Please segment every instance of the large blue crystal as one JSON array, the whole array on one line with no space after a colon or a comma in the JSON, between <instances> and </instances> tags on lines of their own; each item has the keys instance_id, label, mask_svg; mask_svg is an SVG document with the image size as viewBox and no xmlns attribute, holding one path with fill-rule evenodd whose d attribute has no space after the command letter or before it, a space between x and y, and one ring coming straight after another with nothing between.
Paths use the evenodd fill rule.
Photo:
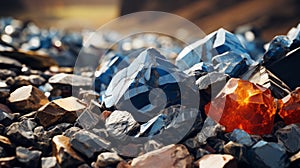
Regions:
<instances>
[{"instance_id":1,"label":"large blue crystal","mask_svg":"<svg viewBox=\"0 0 300 168\"><path fill-rule=\"evenodd\" d=\"M248 67L257 64L250 56L249 54L235 35L221 28L218 30L208 35L203 39L197 41L184 49L179 55L176 60L176 64L180 69L184 70L190 68L194 65L202 61L207 65L211 65L219 72L223 72L233 77L237 77L247 71Z\"/></svg>"},{"instance_id":2,"label":"large blue crystal","mask_svg":"<svg viewBox=\"0 0 300 168\"><path fill-rule=\"evenodd\" d=\"M105 63L97 72L98 73L95 79L95 90L100 93L106 90L114 75L119 71L123 69L129 65L128 57L120 55L117 54L110 58L110 60Z\"/></svg>"},{"instance_id":3,"label":"large blue crystal","mask_svg":"<svg viewBox=\"0 0 300 168\"><path fill-rule=\"evenodd\" d=\"M137 121L145 122L157 115L159 111L171 105L182 103L185 99L189 99L193 94L197 93L197 90L193 80L184 73L178 70L176 66L166 60L167 59L154 49L151 48L144 51L127 67L118 72L112 79L105 93L104 98L105 106L109 108L113 106L120 110L125 110L131 112ZM193 100L188 102L195 101Z\"/></svg>"},{"instance_id":4,"label":"large blue crystal","mask_svg":"<svg viewBox=\"0 0 300 168\"><path fill-rule=\"evenodd\" d=\"M265 54L264 55L264 63L268 64L272 63L277 60L284 57L290 50L290 45L291 47L292 41L286 36L275 36L271 42L270 41L269 47Z\"/></svg>"}]
</instances>

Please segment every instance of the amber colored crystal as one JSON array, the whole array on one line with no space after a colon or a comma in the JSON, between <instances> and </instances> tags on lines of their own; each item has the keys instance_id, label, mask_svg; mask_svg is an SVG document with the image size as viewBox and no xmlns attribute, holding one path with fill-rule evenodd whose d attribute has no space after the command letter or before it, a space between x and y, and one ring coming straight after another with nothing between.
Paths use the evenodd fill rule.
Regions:
<instances>
[{"instance_id":1,"label":"amber colored crystal","mask_svg":"<svg viewBox=\"0 0 300 168\"><path fill-rule=\"evenodd\" d=\"M278 101L280 105L280 109L279 114L286 124L299 123L300 123L300 87L298 87L289 95Z\"/></svg>"},{"instance_id":2,"label":"amber colored crystal","mask_svg":"<svg viewBox=\"0 0 300 168\"><path fill-rule=\"evenodd\" d=\"M230 132L237 128L242 129L251 134L266 134L271 133L273 127L275 112L276 114L276 104L274 99L271 94L270 90L259 85L246 81L239 79L231 78L227 83L215 99L205 106L205 110L206 114L216 121L222 125L226 127L226 131Z\"/></svg>"}]
</instances>

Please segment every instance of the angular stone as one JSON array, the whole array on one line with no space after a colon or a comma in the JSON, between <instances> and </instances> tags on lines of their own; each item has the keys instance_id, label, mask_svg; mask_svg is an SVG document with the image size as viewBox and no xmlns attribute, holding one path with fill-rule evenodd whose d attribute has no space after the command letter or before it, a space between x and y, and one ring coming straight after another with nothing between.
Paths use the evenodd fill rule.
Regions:
<instances>
[{"instance_id":1,"label":"angular stone","mask_svg":"<svg viewBox=\"0 0 300 168\"><path fill-rule=\"evenodd\" d=\"M230 135L229 139L234 142L244 145L248 146L252 146L254 142L251 138L251 137L248 133L243 130L239 129L234 129L232 133Z\"/></svg>"},{"instance_id":2,"label":"angular stone","mask_svg":"<svg viewBox=\"0 0 300 168\"><path fill-rule=\"evenodd\" d=\"M160 110L175 104L185 104L189 103L192 105L199 103L195 99L199 98L198 92L193 83L193 79L188 77L185 73L179 71L176 66L166 60L167 59L154 49L151 48L144 51L127 67L118 72L112 79L103 97L105 105L108 108L115 106L119 110L129 111L137 121L146 122L153 117L157 115Z\"/></svg>"},{"instance_id":3,"label":"angular stone","mask_svg":"<svg viewBox=\"0 0 300 168\"><path fill-rule=\"evenodd\" d=\"M143 136L147 137L151 137L159 133L166 125L165 121L166 117L165 115L161 114L157 116L156 116L150 120L146 123L145 123L140 126L140 130L138 134L137 135L138 137Z\"/></svg>"},{"instance_id":4,"label":"angular stone","mask_svg":"<svg viewBox=\"0 0 300 168\"><path fill-rule=\"evenodd\" d=\"M53 85L57 84L64 85L70 85L76 87L92 86L92 79L90 78L77 75L71 74L60 73L53 76L48 80L49 83Z\"/></svg>"},{"instance_id":5,"label":"angular stone","mask_svg":"<svg viewBox=\"0 0 300 168\"><path fill-rule=\"evenodd\" d=\"M44 70L49 68L49 67L57 65L57 62L52 58L47 55L43 55L36 52L28 52L12 51L0 51L0 55L4 56L5 57L14 59L18 61L27 65L31 65L29 66L34 69L39 69Z\"/></svg>"},{"instance_id":6,"label":"angular stone","mask_svg":"<svg viewBox=\"0 0 300 168\"><path fill-rule=\"evenodd\" d=\"M100 123L100 115L98 115L94 113L89 109L87 109L83 111L78 117L76 121L81 127L87 130L89 130L96 127L96 126L100 124L99 121ZM101 123L102 125L103 127L103 123Z\"/></svg>"},{"instance_id":7,"label":"angular stone","mask_svg":"<svg viewBox=\"0 0 300 168\"><path fill-rule=\"evenodd\" d=\"M58 135L54 137L53 137L52 141L53 145L53 156L55 156L60 166L65 167L72 167L77 166L83 163L84 161L71 147L70 142L70 138L67 137L62 135Z\"/></svg>"},{"instance_id":8,"label":"angular stone","mask_svg":"<svg viewBox=\"0 0 300 168\"><path fill-rule=\"evenodd\" d=\"M237 128L242 129L251 134L266 134L271 133L273 126L273 122L275 115L276 111L276 107L274 99L271 94L270 90L244 80L232 78L227 83L220 93L215 99L205 106L205 113L213 119L226 127L226 131L230 132L231 131Z\"/></svg>"},{"instance_id":9,"label":"angular stone","mask_svg":"<svg viewBox=\"0 0 300 168\"><path fill-rule=\"evenodd\" d=\"M198 87L199 88L201 97L200 101L201 105L207 104L210 101L217 95L219 94L219 93L225 85L228 80L229 80L229 76L223 73L216 72L212 72L202 76L198 79L197 78L196 84Z\"/></svg>"},{"instance_id":10,"label":"angular stone","mask_svg":"<svg viewBox=\"0 0 300 168\"><path fill-rule=\"evenodd\" d=\"M274 74L282 81L292 90L293 90L300 86L300 78L298 74L298 73L300 70L300 66L298 66L300 61L300 56L299 58L300 52L300 47L298 47L298 48L289 52L281 59L269 65L266 65L266 68L271 72Z\"/></svg>"},{"instance_id":11,"label":"angular stone","mask_svg":"<svg viewBox=\"0 0 300 168\"><path fill-rule=\"evenodd\" d=\"M234 77L240 76L242 74L247 71L248 67L256 64L252 59L246 50L235 35L221 28L218 30L208 35L204 38L188 46L180 53L176 59L176 64L180 69L184 70L190 68L201 61L208 65L212 65L218 72L222 72Z\"/></svg>"},{"instance_id":12,"label":"angular stone","mask_svg":"<svg viewBox=\"0 0 300 168\"><path fill-rule=\"evenodd\" d=\"M217 136L218 132L220 132L224 130L224 127L217 123L209 117L207 117L200 132L196 135L196 138L197 140L201 145L206 144L208 138L211 137Z\"/></svg>"},{"instance_id":13,"label":"angular stone","mask_svg":"<svg viewBox=\"0 0 300 168\"><path fill-rule=\"evenodd\" d=\"M110 135L118 137L126 135L132 135L136 134L138 127L139 129L139 124L136 122L130 112L124 111L115 110L114 112L110 114L110 116L106 119L105 124L106 129L107 131Z\"/></svg>"},{"instance_id":14,"label":"angular stone","mask_svg":"<svg viewBox=\"0 0 300 168\"><path fill-rule=\"evenodd\" d=\"M24 121L12 123L7 129L6 134L10 139L13 143L27 147L34 144L35 142L35 138L33 133L33 129L35 128L37 124L34 122L30 120L22 120Z\"/></svg>"},{"instance_id":15,"label":"angular stone","mask_svg":"<svg viewBox=\"0 0 300 168\"><path fill-rule=\"evenodd\" d=\"M39 123L45 127L48 127L52 125L65 122L66 123L72 123L76 121L77 117L86 107L85 103L82 102L78 99L74 97L67 97L69 98L65 98L54 100L40 108L37 113L36 118L39 122Z\"/></svg>"},{"instance_id":16,"label":"angular stone","mask_svg":"<svg viewBox=\"0 0 300 168\"><path fill-rule=\"evenodd\" d=\"M63 132L63 135L70 138L77 132L81 130L81 128L77 127L72 127Z\"/></svg>"},{"instance_id":17,"label":"angular stone","mask_svg":"<svg viewBox=\"0 0 300 168\"><path fill-rule=\"evenodd\" d=\"M72 148L79 152L88 158L92 158L98 154L105 151L109 147L110 143L104 139L88 131L82 130L81 130L77 132L71 137L70 141Z\"/></svg>"},{"instance_id":18,"label":"angular stone","mask_svg":"<svg viewBox=\"0 0 300 168\"><path fill-rule=\"evenodd\" d=\"M286 124L299 123L300 123L300 119L299 115L300 109L300 87L298 87L289 95L280 100L279 101L280 107L279 116L283 119Z\"/></svg>"},{"instance_id":19,"label":"angular stone","mask_svg":"<svg viewBox=\"0 0 300 168\"><path fill-rule=\"evenodd\" d=\"M290 51L290 47L292 43L288 37L286 36L277 36L273 38L269 45L268 49L265 54L264 57L264 63L266 64L270 64L276 61L285 56L285 54L289 52Z\"/></svg>"},{"instance_id":20,"label":"angular stone","mask_svg":"<svg viewBox=\"0 0 300 168\"><path fill-rule=\"evenodd\" d=\"M1 110L0 111L0 123L6 126L8 126L13 122L14 118L15 118L13 114L7 113Z\"/></svg>"},{"instance_id":21,"label":"angular stone","mask_svg":"<svg viewBox=\"0 0 300 168\"><path fill-rule=\"evenodd\" d=\"M234 141L229 141L226 145L225 143L224 149L224 153L229 154L235 157L236 159L240 161L245 159L246 151L247 151L246 147L241 144L233 142Z\"/></svg>"},{"instance_id":22,"label":"angular stone","mask_svg":"<svg viewBox=\"0 0 300 168\"><path fill-rule=\"evenodd\" d=\"M271 90L273 96L276 98L280 99L286 96L290 93L290 88L282 81L272 73L263 66L257 66L257 67L250 71L249 71L242 76L242 79L250 81L250 82L258 84L262 86Z\"/></svg>"},{"instance_id":23,"label":"angular stone","mask_svg":"<svg viewBox=\"0 0 300 168\"><path fill-rule=\"evenodd\" d=\"M176 145L172 144L164 147L160 149L150 152L147 153L137 157L132 160L131 165L133 168L136 167L155 167L159 168L172 167L191 167L192 165L193 158L188 151L184 145Z\"/></svg>"},{"instance_id":24,"label":"angular stone","mask_svg":"<svg viewBox=\"0 0 300 168\"><path fill-rule=\"evenodd\" d=\"M285 168L289 166L289 162L288 157L283 146L280 145L272 142L267 142L262 140L258 142L251 148L248 159L250 162L251 166L258 168Z\"/></svg>"},{"instance_id":25,"label":"angular stone","mask_svg":"<svg viewBox=\"0 0 300 168\"><path fill-rule=\"evenodd\" d=\"M237 168L237 162L233 156L226 154L207 154L209 155L205 155L197 161L197 163L199 166L199 168L211 168L213 166L215 168Z\"/></svg>"},{"instance_id":26,"label":"angular stone","mask_svg":"<svg viewBox=\"0 0 300 168\"><path fill-rule=\"evenodd\" d=\"M114 75L119 71L129 66L129 62L128 57L116 54L116 55L112 57L102 65L101 66L96 72L95 85L95 90L100 93L106 90Z\"/></svg>"},{"instance_id":27,"label":"angular stone","mask_svg":"<svg viewBox=\"0 0 300 168\"><path fill-rule=\"evenodd\" d=\"M287 152L291 153L295 153L299 151L300 149L300 129L299 125L298 125L293 124L289 125L276 131L276 135L278 139L279 142L284 145Z\"/></svg>"},{"instance_id":28,"label":"angular stone","mask_svg":"<svg viewBox=\"0 0 300 168\"><path fill-rule=\"evenodd\" d=\"M28 112L37 110L42 106L48 103L49 102L47 97L44 94L44 93L37 88L31 85L27 86L24 86L19 88L10 94L10 96L8 99L9 103L11 104L11 108L12 108L21 112Z\"/></svg>"},{"instance_id":29,"label":"angular stone","mask_svg":"<svg viewBox=\"0 0 300 168\"><path fill-rule=\"evenodd\" d=\"M190 76L192 76L196 78L197 79L202 76L206 74L214 71L214 69L211 65L207 65L203 62L199 62L201 63L198 63L194 65L190 68L184 71L184 72Z\"/></svg>"},{"instance_id":30,"label":"angular stone","mask_svg":"<svg viewBox=\"0 0 300 168\"><path fill-rule=\"evenodd\" d=\"M41 168L59 168L59 166L57 162L56 157L52 156L53 157L42 157L41 160Z\"/></svg>"},{"instance_id":31,"label":"angular stone","mask_svg":"<svg viewBox=\"0 0 300 168\"><path fill-rule=\"evenodd\" d=\"M104 152L99 155L98 154L97 160L93 166L95 168L103 168L111 166L115 166L116 165L120 162L124 160L119 156L118 155L117 153L109 152Z\"/></svg>"},{"instance_id":32,"label":"angular stone","mask_svg":"<svg viewBox=\"0 0 300 168\"><path fill-rule=\"evenodd\" d=\"M29 149L22 147L17 147L16 150L16 154L17 160L21 163L22 167L32 168L36 168L39 167L40 163L40 159L42 152L37 150L32 150L30 151Z\"/></svg>"}]
</instances>

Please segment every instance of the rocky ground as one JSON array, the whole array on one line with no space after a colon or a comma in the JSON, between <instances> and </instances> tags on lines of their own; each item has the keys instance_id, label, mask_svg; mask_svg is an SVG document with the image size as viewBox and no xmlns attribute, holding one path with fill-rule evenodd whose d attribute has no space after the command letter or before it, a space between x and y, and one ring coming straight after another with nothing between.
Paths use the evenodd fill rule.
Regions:
<instances>
[{"instance_id":1,"label":"rocky ground","mask_svg":"<svg viewBox=\"0 0 300 168\"><path fill-rule=\"evenodd\" d=\"M106 47L114 40L112 34L103 35L103 45L83 49L84 33L68 32L53 29L47 30L41 29L30 22L24 22L10 18L2 18L0 24L1 39L0 44L0 167L40 167L47 168L70 167L125 167L210 167L218 168L255 167L300 167L300 151L299 82L299 68L300 26L292 28L288 35L276 37L265 46L250 28L233 34L223 29L214 32L190 46L195 52L183 52L184 46L179 42L163 36L154 34L139 35L127 40L119 42L109 51L105 53ZM86 65L73 70L79 51L87 55L106 54L95 73ZM136 41L145 41L142 46L136 45ZM138 143L140 138L147 138L143 143Z\"/></svg>"}]
</instances>

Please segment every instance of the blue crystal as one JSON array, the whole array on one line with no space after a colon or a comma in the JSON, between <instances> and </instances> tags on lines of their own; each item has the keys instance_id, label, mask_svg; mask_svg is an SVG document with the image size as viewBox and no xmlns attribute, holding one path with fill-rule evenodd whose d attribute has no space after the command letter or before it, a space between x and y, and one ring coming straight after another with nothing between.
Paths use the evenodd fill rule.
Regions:
<instances>
[{"instance_id":1,"label":"blue crystal","mask_svg":"<svg viewBox=\"0 0 300 168\"><path fill-rule=\"evenodd\" d=\"M98 77L97 75L95 79L95 90L100 93L106 90L114 75L119 71L123 69L129 65L129 61L127 57L125 56L120 55L116 54L100 68Z\"/></svg>"},{"instance_id":2,"label":"blue crystal","mask_svg":"<svg viewBox=\"0 0 300 168\"><path fill-rule=\"evenodd\" d=\"M202 61L207 65L212 65L216 71L220 72L224 72L232 77L237 77L246 72L249 66L253 66L257 64L250 56L246 49L243 46L237 37L233 34L221 28L218 30L208 35L203 39L197 41L184 49L179 55L176 60L176 64L180 69L184 70L190 68L194 65Z\"/></svg>"},{"instance_id":3,"label":"blue crystal","mask_svg":"<svg viewBox=\"0 0 300 168\"><path fill-rule=\"evenodd\" d=\"M182 87L187 87L192 93L196 87L188 78L186 74L178 70L176 66L166 60L167 59L154 49L151 48L144 51L127 67L118 72L112 79L105 93L104 98L105 106L109 108L114 106L120 110L125 110L131 112L136 119L142 122L146 122L157 114L161 110L171 105L178 104L181 102L181 93L180 91Z\"/></svg>"},{"instance_id":4,"label":"blue crystal","mask_svg":"<svg viewBox=\"0 0 300 168\"><path fill-rule=\"evenodd\" d=\"M156 116L150 120L146 123L141 125L139 135L138 133L137 137L143 136L147 137L151 137L159 133L166 125L165 121L166 117L166 115L162 114L158 114L160 115Z\"/></svg>"},{"instance_id":5,"label":"blue crystal","mask_svg":"<svg viewBox=\"0 0 300 168\"><path fill-rule=\"evenodd\" d=\"M267 51L264 56L264 63L268 63L269 64L284 57L285 55L290 49L289 49L292 43L288 37L286 36L277 36L270 42L269 47Z\"/></svg>"}]
</instances>

